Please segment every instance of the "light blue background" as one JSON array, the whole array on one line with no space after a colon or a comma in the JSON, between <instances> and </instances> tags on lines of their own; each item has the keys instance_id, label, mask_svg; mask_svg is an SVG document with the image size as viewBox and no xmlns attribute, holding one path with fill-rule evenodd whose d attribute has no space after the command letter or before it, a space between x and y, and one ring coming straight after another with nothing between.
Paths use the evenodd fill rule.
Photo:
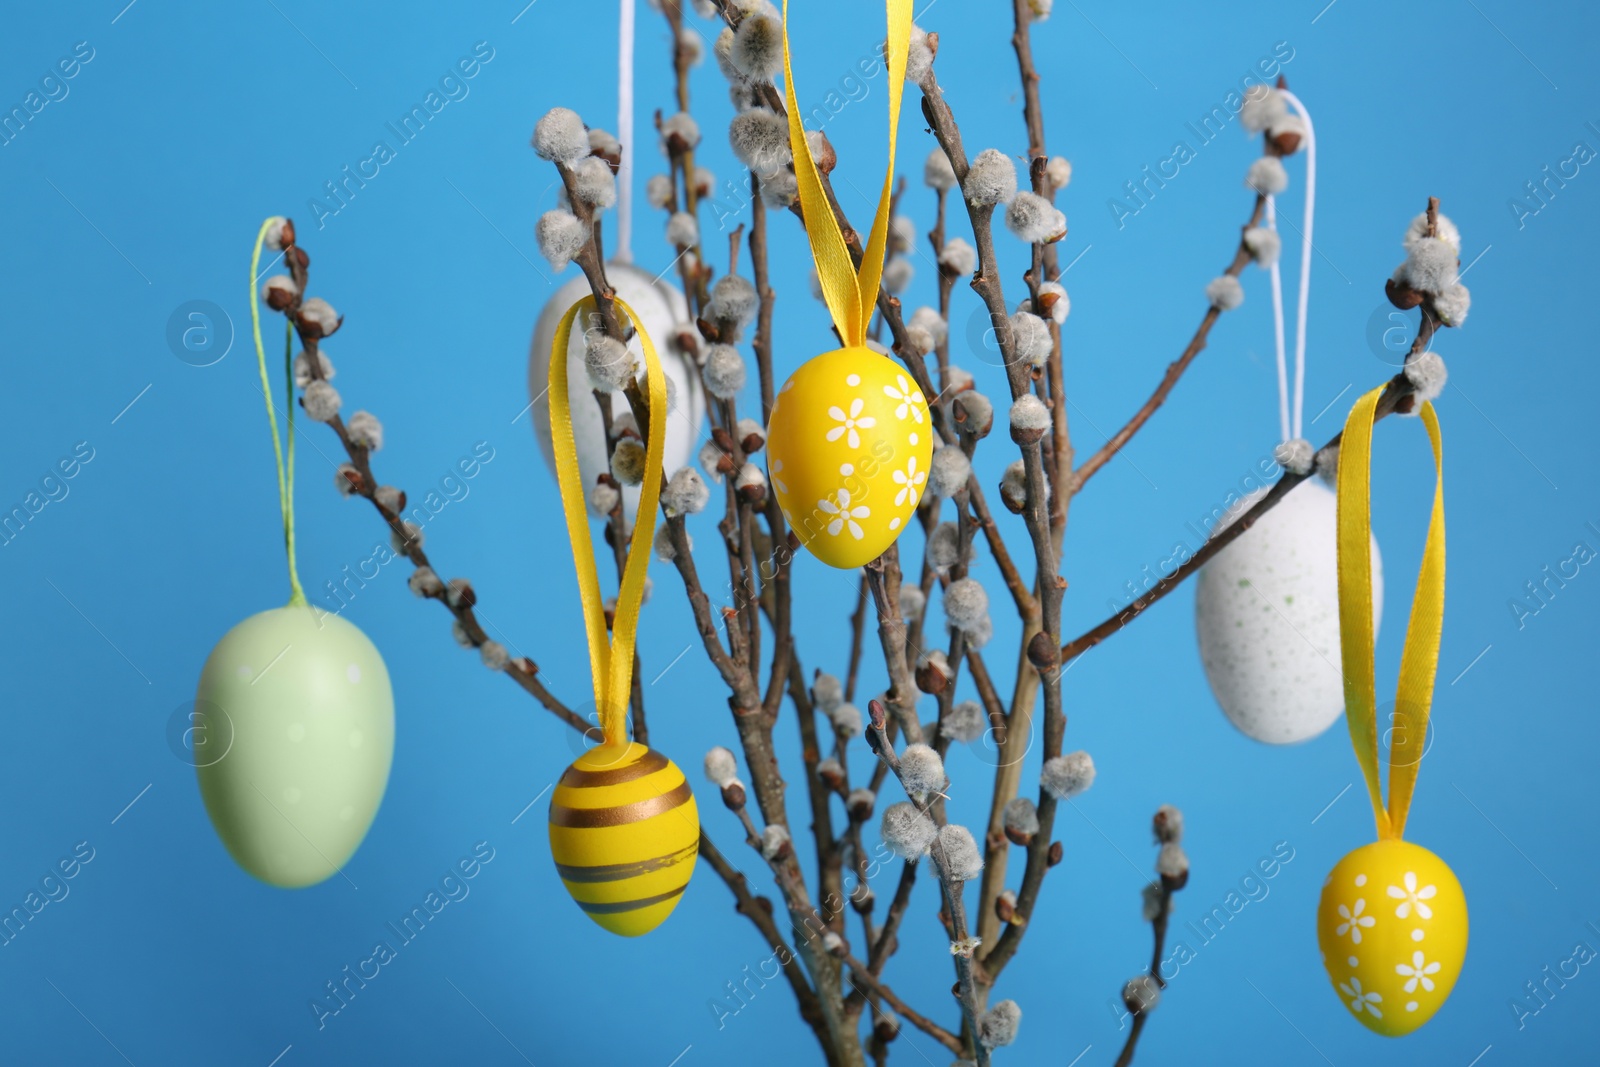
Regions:
<instances>
[{"instance_id":1,"label":"light blue background","mask_svg":"<svg viewBox=\"0 0 1600 1067\"><path fill-rule=\"evenodd\" d=\"M263 215L291 214L313 259L312 287L348 317L331 349L348 409L372 409L388 426L379 475L420 497L480 440L496 457L427 530L440 569L475 581L487 623L572 702L587 690L575 593L554 490L522 417L528 331L550 288L531 233L555 176L526 146L534 119L558 103L614 129L614 11L563 1L452 5L346 8L279 0L228 6L116 1L13 9L0 48L0 100L9 109L79 40L95 57L0 156L7 373L0 500L9 511L80 440L95 457L0 556L7 594L0 904L13 908L77 841L96 857L0 956L5 1062L114 1064L575 1063L662 1065L816 1062L816 1047L779 982L719 1026L707 1002L769 954L714 875L700 870L672 921L642 942L606 937L569 904L547 858L542 803L512 822L574 755L561 725L451 642L445 613L410 597L401 564L388 566L346 613L384 651L397 692L398 736L389 795L345 879L290 893L255 884L229 861L165 732L212 645L234 622L285 599L271 460L246 336L214 367L185 365L164 340L169 315L189 299L221 303L242 331L249 244ZM1600 980L1588 966L1520 1029L1509 1001L1583 941L1600 948L1594 803L1596 586L1590 565L1520 628L1507 602L1581 541L1600 549L1593 442L1592 268L1600 180L1588 165L1521 227L1506 202L1581 140L1600 149L1591 13L1486 0L1399 5L1315 3L1061 5L1035 32L1052 151L1071 156L1067 355L1074 441L1084 456L1145 397L1202 312L1201 286L1224 265L1250 202L1240 180L1256 149L1230 128L1120 230L1105 204L1282 40L1295 50L1285 73L1315 114L1322 151L1306 418L1323 441L1355 395L1393 373L1367 340L1405 225L1432 193L1461 227L1477 307L1437 344L1453 374L1440 408L1448 447L1450 581L1433 746L1420 783L1410 835L1448 860L1468 890L1474 929L1464 977L1439 1017L1404 1043L1380 1040L1348 1019L1320 969L1311 915L1325 871L1373 833L1342 729L1290 750L1247 742L1218 713L1197 660L1187 587L1067 674L1068 744L1094 753L1099 783L1057 822L1067 860L1052 873L1023 951L998 988L1027 1012L1009 1063L1110 1063L1123 1039L1109 1003L1150 954L1137 896L1153 860L1147 819L1165 801L1187 812L1193 877L1176 902L1175 925L1208 911L1278 841L1295 859L1175 980L1147 1029L1139 1062L1493 1064L1577 1061L1593 1057ZM1225 317L1164 410L1074 504L1065 558L1067 631L1078 633L1224 497L1276 440L1268 286L1252 267L1245 309ZM969 147L1026 151L1006 4L939 0L920 20L944 36L937 69ZM1419 427L1393 420L1378 431L1375 520L1391 586L1378 677L1393 679L1432 477ZM695 647L648 688L654 742L691 770L709 830L764 893L770 883L695 768L708 745L734 741L719 682ZM300 572L313 590L386 538L375 514L331 489L332 435L309 425L300 446ZM481 39L495 57L444 112L319 233L306 203ZM496 857L421 937L319 1032L308 1003L481 840ZM818 99L882 34L872 5L813 0L795 8L801 97ZM799 226L772 223L782 374L829 342ZM931 879L922 879L888 981L947 1024L956 1018ZM882 76L832 124L846 209L864 223L882 152ZM852 582L805 559L798 570L806 666L843 671ZM648 681L695 639L674 572L658 566L641 638ZM710 60L693 77L706 166L731 177L725 87ZM639 129L670 99L664 22L640 3ZM913 181L904 209L927 228L933 198L917 181L931 140L909 93L899 163ZM976 825L989 788L978 759L952 756L952 815ZM907 1025L894 1062L944 1064L951 1057ZM659 216L640 205L638 258L664 268ZM990 661L1008 686L1015 624L1002 622ZM1011 452L1002 434L978 453L991 485ZM1008 294L1020 293L1021 247L1001 236ZM923 253L909 305L932 301L934 274ZM957 346L957 359L1000 395L1002 376ZM699 524L703 568L717 573L710 521ZM796 731L787 706L777 730L792 768ZM661 157L641 138L638 191ZM1303 160L1283 208L1298 225ZM790 776L795 825L807 823L798 775ZM883 683L869 653L862 696ZM958 288L957 323L977 305Z\"/></svg>"}]
</instances>

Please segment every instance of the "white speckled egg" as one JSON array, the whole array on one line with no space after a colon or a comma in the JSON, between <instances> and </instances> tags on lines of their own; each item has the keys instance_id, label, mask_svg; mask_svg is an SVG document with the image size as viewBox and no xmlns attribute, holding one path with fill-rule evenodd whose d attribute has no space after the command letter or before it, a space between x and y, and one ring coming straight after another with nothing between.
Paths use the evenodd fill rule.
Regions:
<instances>
[{"instance_id":1,"label":"white speckled egg","mask_svg":"<svg viewBox=\"0 0 1600 1067\"><path fill-rule=\"evenodd\" d=\"M606 265L607 277L619 297L635 312L652 342L676 400L667 424L663 466L669 475L689 463L698 445L707 407L699 372L691 363L668 346L676 325L690 319L684 298L677 288L630 264L611 262ZM591 291L581 274L559 287L541 310L531 339L528 368L531 414L536 438L548 469L555 470L547 393L550 355L559 323L570 306ZM599 474L609 469L602 420L585 369L582 323L575 323L568 348L568 375L571 418L585 495ZM638 486L623 488L624 511L631 521L637 506ZM626 399L617 391L611 404L614 416L628 411ZM636 336L627 347L642 368L642 346Z\"/></svg>"},{"instance_id":2,"label":"white speckled egg","mask_svg":"<svg viewBox=\"0 0 1600 1067\"><path fill-rule=\"evenodd\" d=\"M213 649L203 669L196 698L196 729L233 738L225 756L197 768L201 793L216 832L240 867L267 883L286 888L304 887L330 878L346 864L367 833L386 789L393 749L394 721L392 693L386 667L374 644L357 628L342 618L301 606L284 606L254 615L231 629Z\"/></svg>"},{"instance_id":3,"label":"white speckled egg","mask_svg":"<svg viewBox=\"0 0 1600 1067\"><path fill-rule=\"evenodd\" d=\"M1196 594L1196 625L1201 657L1212 692L1232 723L1252 739L1277 745L1300 742L1319 735L1340 717L1343 707L1337 583L1336 496L1319 481L1312 478L1293 488L1275 507L1201 569ZM1373 538L1374 631L1382 612L1383 586L1380 552ZM1237 507L1240 515L1266 491L1261 489Z\"/></svg>"}]
</instances>

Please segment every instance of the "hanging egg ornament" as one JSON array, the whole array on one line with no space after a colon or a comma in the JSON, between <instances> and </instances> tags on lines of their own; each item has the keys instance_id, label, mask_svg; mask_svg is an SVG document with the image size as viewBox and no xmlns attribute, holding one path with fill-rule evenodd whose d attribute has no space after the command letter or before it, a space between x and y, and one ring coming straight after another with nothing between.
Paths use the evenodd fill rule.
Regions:
<instances>
[{"instance_id":1,"label":"hanging egg ornament","mask_svg":"<svg viewBox=\"0 0 1600 1067\"><path fill-rule=\"evenodd\" d=\"M578 275L556 289L537 318L529 350L528 377L532 425L547 468L555 474L556 462L551 433L551 406L548 402L549 366L557 330L564 313L589 290L587 279ZM706 416L705 394L699 373L688 358L670 346L660 352L660 361L674 399L675 416L667 420L664 460L665 469L672 472L690 463ZM598 476L609 469L607 444L600 412L585 370L583 330L574 330L567 343L569 410L583 487L593 487ZM656 339L672 338L677 325L690 319L684 296L676 287L629 263L613 261L606 265L606 276L620 299L636 312L643 332ZM636 514L639 486L626 486L622 489L624 512L630 520ZM628 343L629 351L642 367L644 358L638 333ZM628 411L624 396L613 392L612 410L616 415Z\"/></svg>"},{"instance_id":2,"label":"hanging egg ornament","mask_svg":"<svg viewBox=\"0 0 1600 1067\"><path fill-rule=\"evenodd\" d=\"M1317 934L1325 968L1342 1003L1367 1028L1386 1037L1406 1036L1427 1022L1442 1006L1462 972L1468 941L1468 912L1462 886L1447 865L1429 850L1403 840L1426 743L1443 619L1445 564L1442 437L1432 404L1423 401L1416 409L1430 436L1437 474L1433 505L1402 655L1395 699L1404 716L1389 733L1387 799L1380 771L1380 725L1377 721L1371 587L1369 574L1371 433L1378 401L1387 386L1362 395L1351 411L1342 434L1337 513L1341 647L1349 733L1374 814L1378 841L1352 851L1339 861L1324 884L1317 912Z\"/></svg>"},{"instance_id":3,"label":"hanging egg ornament","mask_svg":"<svg viewBox=\"0 0 1600 1067\"><path fill-rule=\"evenodd\" d=\"M699 828L697 807L690 784L681 770L665 756L635 741L625 745L602 745L587 752L565 771L553 791L549 813L549 835L553 858L568 893L589 918L602 927L621 936L640 936L660 925L675 908L692 875L698 850Z\"/></svg>"},{"instance_id":4,"label":"hanging egg ornament","mask_svg":"<svg viewBox=\"0 0 1600 1067\"><path fill-rule=\"evenodd\" d=\"M394 708L389 676L378 650L357 627L337 616L315 611L302 603L258 613L229 630L208 656L198 685L194 728L205 738L232 738L223 756L196 768L201 794L215 830L237 863L256 878L275 886L295 889L320 882L341 871L362 841L374 819L388 782L394 743Z\"/></svg>"},{"instance_id":5,"label":"hanging egg ornament","mask_svg":"<svg viewBox=\"0 0 1600 1067\"><path fill-rule=\"evenodd\" d=\"M663 369L647 331L629 304L619 299L616 305L638 331L646 371L645 390L649 404L648 437L638 513L614 610L607 612L599 584L569 408L568 362L554 358L549 367L555 465L583 614L602 743L581 756L563 773L553 792L549 812L549 841L558 873L573 900L597 925L623 936L639 936L653 930L672 912L691 878L699 842L698 814L693 792L682 771L665 756L627 738L627 720L640 609L658 511L664 441L669 420ZM583 297L563 313L551 342L554 353L564 351L578 316L594 309L593 297Z\"/></svg>"},{"instance_id":6,"label":"hanging egg ornament","mask_svg":"<svg viewBox=\"0 0 1600 1067\"><path fill-rule=\"evenodd\" d=\"M880 556L906 528L926 488L935 432L927 399L906 370L866 346L867 327L877 307L891 211L895 146L911 23L910 0L887 0L888 164L874 221L857 267L828 200L801 119L790 62L785 0L783 44L789 135L800 205L822 292L837 333L845 346L810 359L790 377L774 401L767 430L768 476L792 532L819 560L835 568L854 569Z\"/></svg>"},{"instance_id":7,"label":"hanging egg ornament","mask_svg":"<svg viewBox=\"0 0 1600 1067\"><path fill-rule=\"evenodd\" d=\"M790 528L817 558L838 569L856 568L879 556L904 530L926 488L934 432L927 401L903 368L864 346L831 351L806 362L789 379L774 401L768 431L769 478Z\"/></svg>"},{"instance_id":8,"label":"hanging egg ornament","mask_svg":"<svg viewBox=\"0 0 1600 1067\"><path fill-rule=\"evenodd\" d=\"M1200 654L1212 692L1231 723L1253 740L1274 744L1294 744L1320 735L1339 718L1344 706L1340 661L1336 496L1318 479L1309 479L1293 487L1277 505L1200 569L1195 599L1195 618ZM1371 541L1374 631L1382 611L1383 587L1381 559L1375 537ZM1235 515L1242 515L1265 493L1263 488L1235 505Z\"/></svg>"},{"instance_id":9,"label":"hanging egg ornament","mask_svg":"<svg viewBox=\"0 0 1600 1067\"><path fill-rule=\"evenodd\" d=\"M1462 886L1447 865L1430 850L1398 838L1366 844L1345 856L1333 870L1323 888L1317 914L1317 929L1324 965L1340 999L1364 1026L1385 1037L1408 1035L1428 1021L1446 1001L1462 970L1468 942L1468 913Z\"/></svg>"}]
</instances>

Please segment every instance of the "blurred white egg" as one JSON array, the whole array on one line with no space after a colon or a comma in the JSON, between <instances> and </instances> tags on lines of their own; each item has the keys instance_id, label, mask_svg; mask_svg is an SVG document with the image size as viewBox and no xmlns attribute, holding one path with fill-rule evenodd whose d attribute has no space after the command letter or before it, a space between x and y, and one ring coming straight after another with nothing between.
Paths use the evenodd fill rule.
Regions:
<instances>
[{"instance_id":1,"label":"blurred white egg","mask_svg":"<svg viewBox=\"0 0 1600 1067\"><path fill-rule=\"evenodd\" d=\"M676 287L631 264L613 262L606 264L607 277L619 297L633 309L651 339L675 401L667 423L664 464L667 475L688 464L700 442L707 407L699 372L690 359L674 351L668 342L676 326L690 319L684 297ZM560 285L541 311L534 329L529 353L528 376L534 431L547 467L555 473L550 424L551 409L546 400L550 354L561 318L573 304L591 291L581 274ZM586 497L599 474L608 469L606 444L600 413L585 371L583 331L575 326L568 347L568 379L571 415L581 475ZM632 520L640 490L635 486L623 489L624 513ZM612 405L614 416L629 411L623 393L615 392ZM637 336L627 346L642 369L644 356Z\"/></svg>"},{"instance_id":2,"label":"blurred white egg","mask_svg":"<svg viewBox=\"0 0 1600 1067\"><path fill-rule=\"evenodd\" d=\"M1336 496L1320 480L1310 479L1293 488L1274 508L1201 568L1196 595L1196 625L1201 657L1213 694L1234 726L1255 740L1277 744L1297 743L1318 736L1339 718L1343 708L1337 579ZM1381 560L1375 537L1372 542L1375 634L1382 610L1383 587ZM1258 491L1240 504L1234 514L1243 514L1266 490Z\"/></svg>"}]
</instances>

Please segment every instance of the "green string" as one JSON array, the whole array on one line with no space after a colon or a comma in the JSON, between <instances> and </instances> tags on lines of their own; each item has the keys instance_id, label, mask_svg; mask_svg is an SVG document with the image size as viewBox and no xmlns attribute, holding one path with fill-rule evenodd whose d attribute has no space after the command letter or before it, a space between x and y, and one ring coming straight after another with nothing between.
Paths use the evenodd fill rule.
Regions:
<instances>
[{"instance_id":1,"label":"green string","mask_svg":"<svg viewBox=\"0 0 1600 1067\"><path fill-rule=\"evenodd\" d=\"M293 494L294 462L294 407L292 363L292 326L286 323L285 362L288 432L288 463L286 467L267 370L261 330L257 283L261 253L268 232L277 219L269 218L262 223L253 250L250 278L251 317L262 390L272 437L277 471L277 478L291 592L289 606L305 606L306 599L297 574L294 533Z\"/></svg>"}]
</instances>

